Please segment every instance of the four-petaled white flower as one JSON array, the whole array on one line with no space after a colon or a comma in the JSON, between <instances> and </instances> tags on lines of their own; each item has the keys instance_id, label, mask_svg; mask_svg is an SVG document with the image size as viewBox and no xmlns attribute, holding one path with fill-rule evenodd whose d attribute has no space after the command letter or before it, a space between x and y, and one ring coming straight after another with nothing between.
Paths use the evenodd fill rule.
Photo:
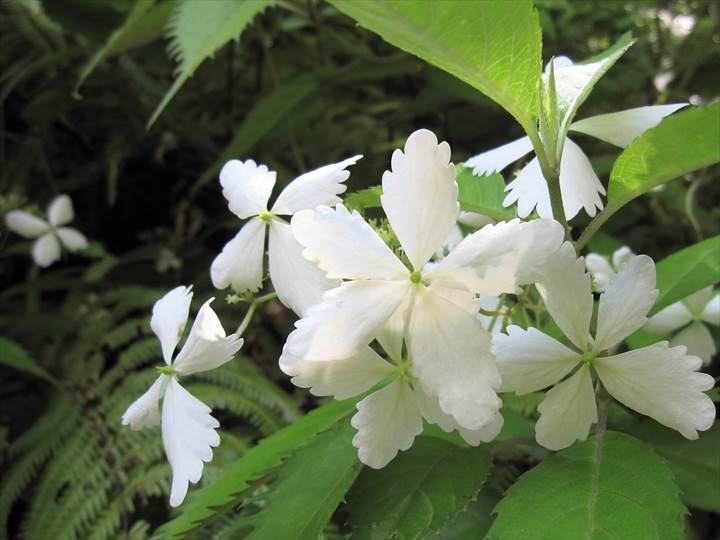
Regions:
<instances>
[{"instance_id":1,"label":"four-petaled white flower","mask_svg":"<svg viewBox=\"0 0 720 540\"><path fill-rule=\"evenodd\" d=\"M593 286L595 291L600 292L604 292L613 276L618 272L622 265L631 260L634 254L630 248L626 246L622 246L613 252L611 260L597 253L588 253L585 259L585 264L593 279Z\"/></svg>"},{"instance_id":2,"label":"four-petaled white flower","mask_svg":"<svg viewBox=\"0 0 720 540\"><path fill-rule=\"evenodd\" d=\"M606 191L593 169L589 160L577 144L566 137L560 162L560 186L565 217L571 220L583 207L589 216L594 216L603 205L600 195L605 195ZM666 116L687 105L687 103L640 107L591 117L570 124L568 130L589 135L619 147L624 148L645 131L655 126ZM548 188L537 158L533 158L507 186L508 194L502 204L507 207L517 202L518 217L527 217L536 206L539 217L553 218ZM466 161L465 166L472 167L474 175L484 175L501 171L533 150L531 140L526 136L497 148L479 154ZM556 81L560 84L565 76L572 81L576 67L566 56L555 59L554 70Z\"/></svg>"},{"instance_id":3,"label":"four-petaled white flower","mask_svg":"<svg viewBox=\"0 0 720 540\"><path fill-rule=\"evenodd\" d=\"M477 295L495 296L517 292L519 285L535 281L535 267L552 254L562 242L562 227L551 219L523 223L518 220L486 226L462 240L448 255L430 268L425 267L457 222L459 210L454 166L450 161L450 146L445 142L439 144L434 133L421 129L408 137L404 152L398 149L392 154L391 169L383 174L381 205L409 263L407 267L356 212L351 213L342 205L298 212L291 220L292 232L304 248L303 255L326 272L329 279L345 279L341 286L326 292L321 303L309 309L288 338L280 362L282 366L306 362L337 363L362 353L370 342L388 332L396 344L384 347L388 351L400 351L405 339L408 355L397 367L399 373L417 382L415 393L404 391L400 381L360 402L354 423L360 431L354 441L362 461L379 468L412 442L417 426L417 416L410 422L408 412L415 407L413 395L425 394L438 401L439 410L456 425L475 432L497 426L500 401L496 393L500 383L489 335L477 318ZM384 374L380 370L364 384L367 389ZM343 381L327 379L328 392ZM349 366L365 364L347 361ZM401 358L396 352L390 358Z\"/></svg>"},{"instance_id":4,"label":"four-petaled white flower","mask_svg":"<svg viewBox=\"0 0 720 540\"><path fill-rule=\"evenodd\" d=\"M716 326L720 326L720 293L713 295L713 287L707 287L663 309L649 319L644 329L654 334L670 334L682 328L682 330L673 336L670 341L671 345L682 345L687 347L688 353L700 357L705 365L709 364L717 351L712 334L703 322Z\"/></svg>"},{"instance_id":5,"label":"four-petaled white flower","mask_svg":"<svg viewBox=\"0 0 720 540\"><path fill-rule=\"evenodd\" d=\"M143 395L130 405L122 417L122 424L137 430L162 423L162 435L164 448L173 473L170 502L174 508L183 502L187 492L188 482L197 483L201 477L204 464L212 460L212 448L219 445L220 439L215 430L220 425L211 414L211 409L184 389L178 382L178 375L187 375L216 368L230 361L241 348L244 341L234 334L227 336L216 314L210 306L212 298L203 304L197 315L184 345L173 362L172 356L187 322L192 295L190 287L180 286L169 292L154 304L150 326L160 341L163 356L166 366L158 368L160 376ZM158 405L159 399L163 400L161 417Z\"/></svg>"},{"instance_id":6,"label":"four-petaled white flower","mask_svg":"<svg viewBox=\"0 0 720 540\"><path fill-rule=\"evenodd\" d=\"M619 354L611 353L623 340L646 323L646 315L657 298L654 262L647 256L636 256L626 262L612 278L605 292L600 297L595 335L590 331L593 314L593 300L590 277L585 271L583 259L576 257L573 245L566 243L544 269L545 276L537 286L551 316L575 348L570 348L534 328L508 327L508 335L496 334L492 340L496 348L498 366L502 375L502 390L523 394L540 390L553 385L538 408L540 416L536 426L536 440L548 449L559 450L587 437L592 423L597 422L597 409L591 374L592 368L610 395L628 407L678 431L688 439L697 439L697 431L709 430L715 418L715 405L704 392L713 387L714 379L709 375L695 372L702 366L700 358L687 355L685 347L670 347L664 342Z\"/></svg>"},{"instance_id":7,"label":"four-petaled white flower","mask_svg":"<svg viewBox=\"0 0 720 540\"><path fill-rule=\"evenodd\" d=\"M72 202L69 196L62 194L52 200L47 209L48 222L23 210L14 210L6 213L6 223L9 229L26 238L32 239L36 238L32 248L32 257L37 265L44 268L49 266L61 258L61 244L71 251L81 250L87 248L88 242L85 236L76 229L64 226L73 221L74 213Z\"/></svg>"},{"instance_id":8,"label":"four-petaled white flower","mask_svg":"<svg viewBox=\"0 0 720 540\"><path fill-rule=\"evenodd\" d=\"M358 155L338 163L327 165L299 176L285 187L269 211L267 204L276 180L276 172L251 160L244 161L230 160L221 170L220 181L231 212L243 219L250 218L211 264L211 276L214 287L224 289L230 286L238 292L256 291L262 286L264 252L266 228L269 228L268 256L270 277L279 300L300 315L310 306L316 304L324 292L338 285L338 281L328 280L320 270L301 256L301 247L292 236L289 224L277 216L286 216L322 205L333 206L342 201L336 196L347 189L343 182L351 175L345 168L356 163L362 156Z\"/></svg>"}]
</instances>

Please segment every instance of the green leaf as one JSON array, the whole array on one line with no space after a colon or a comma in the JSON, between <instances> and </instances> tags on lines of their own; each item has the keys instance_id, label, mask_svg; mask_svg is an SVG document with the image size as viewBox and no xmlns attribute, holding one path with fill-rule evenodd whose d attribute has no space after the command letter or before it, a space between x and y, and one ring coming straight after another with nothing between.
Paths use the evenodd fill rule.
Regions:
<instances>
[{"instance_id":1,"label":"green leaf","mask_svg":"<svg viewBox=\"0 0 720 540\"><path fill-rule=\"evenodd\" d=\"M636 538L646 540L682 540L685 509L680 501L678 489L665 462L644 443L626 434L607 432L555 454L523 475L508 491L496 508L497 517L487 536L493 540L544 539L563 540L613 538Z\"/></svg>"},{"instance_id":2,"label":"green leaf","mask_svg":"<svg viewBox=\"0 0 720 540\"><path fill-rule=\"evenodd\" d=\"M267 96L261 99L250 112L220 156L202 175L193 186L192 191L193 193L211 180L227 160L235 158L242 158L259 140L282 122L285 117L319 86L314 77L303 75L280 86Z\"/></svg>"},{"instance_id":3,"label":"green leaf","mask_svg":"<svg viewBox=\"0 0 720 540\"><path fill-rule=\"evenodd\" d=\"M498 221L513 219L516 215L512 208L503 208L503 201L505 197L505 189L506 185L502 175L497 173L487 176L480 177L473 175L472 169L458 164L456 168L457 172L456 180L459 188L458 198L460 205L463 210L484 214Z\"/></svg>"},{"instance_id":4,"label":"green leaf","mask_svg":"<svg viewBox=\"0 0 720 540\"><path fill-rule=\"evenodd\" d=\"M481 1L447 0L439 2L396 0L330 0L339 10L353 18L361 25L378 34L386 41L450 73L484 93L508 111L527 129L533 129L538 107L538 86L541 69L541 32L537 14L530 1L485 0Z\"/></svg>"},{"instance_id":5,"label":"green leaf","mask_svg":"<svg viewBox=\"0 0 720 540\"><path fill-rule=\"evenodd\" d=\"M348 194L344 199L344 204L350 211L355 210L362 212L366 209L371 208L381 208L381 203L382 187L378 185Z\"/></svg>"},{"instance_id":6,"label":"green leaf","mask_svg":"<svg viewBox=\"0 0 720 540\"><path fill-rule=\"evenodd\" d=\"M611 173L608 192L608 210L612 213L632 200L653 188L675 178L720 161L720 102L704 107L688 109L666 118L657 126L647 131L630 144L616 160Z\"/></svg>"},{"instance_id":7,"label":"green leaf","mask_svg":"<svg viewBox=\"0 0 720 540\"><path fill-rule=\"evenodd\" d=\"M78 97L79 88L100 62L106 59L131 49L140 47L162 37L163 33L175 5L172 1L138 0L121 27L113 32L103 47L85 64L81 70L79 78L74 89L74 94Z\"/></svg>"},{"instance_id":8,"label":"green leaf","mask_svg":"<svg viewBox=\"0 0 720 540\"><path fill-rule=\"evenodd\" d=\"M311 438L349 416L354 410L356 399L330 402L314 410L292 424L263 440L237 460L225 466L224 475L211 484L195 492L192 499L181 507L181 514L161 527L158 531L160 537L165 539L180 538L187 532L198 526L201 521L216 513L218 508L234 501L234 496L248 488L251 482L262 476L269 469L280 464L285 457L302 446Z\"/></svg>"},{"instance_id":9,"label":"green leaf","mask_svg":"<svg viewBox=\"0 0 720 540\"><path fill-rule=\"evenodd\" d=\"M458 514L467 508L468 503L475 499L487 478L490 468L490 456L485 448L461 448L449 442L433 437L418 437L411 449L399 455L385 468L378 470L365 469L348 495L348 508L351 523L356 527L352 539L423 538L447 525Z\"/></svg>"},{"instance_id":10,"label":"green leaf","mask_svg":"<svg viewBox=\"0 0 720 540\"><path fill-rule=\"evenodd\" d=\"M2 364L46 380L55 383L55 379L31 357L28 354L22 347L13 341L0 336L0 364Z\"/></svg>"},{"instance_id":11,"label":"green leaf","mask_svg":"<svg viewBox=\"0 0 720 540\"><path fill-rule=\"evenodd\" d=\"M240 537L259 540L277 538L285 540L301 540L318 538L359 473L362 466L357 457L357 450L351 443L355 430L346 419L314 437L306 446L296 451L277 467L268 472L274 480L263 490L243 502L243 510L252 513L240 517L234 524L223 532L223 538L234 539ZM249 530L249 535L242 534Z\"/></svg>"},{"instance_id":12,"label":"green leaf","mask_svg":"<svg viewBox=\"0 0 720 540\"><path fill-rule=\"evenodd\" d=\"M659 291L659 297L648 315L653 315L662 309L684 298L697 291L720 281L720 236L716 236L677 252L660 261L656 266L657 280L657 287Z\"/></svg>"},{"instance_id":13,"label":"green leaf","mask_svg":"<svg viewBox=\"0 0 720 540\"><path fill-rule=\"evenodd\" d=\"M667 460L681 491L684 502L689 506L713 512L720 513L720 457L717 452L720 447L720 423L716 422L709 431L700 433L699 439L694 441L688 440L675 431L662 426L649 418L639 423L630 430L631 434L645 441Z\"/></svg>"},{"instance_id":14,"label":"green leaf","mask_svg":"<svg viewBox=\"0 0 720 540\"><path fill-rule=\"evenodd\" d=\"M436 533L428 537L427 540L479 540L485 537L493 521L492 510L499 500L498 494L487 485L478 495L476 500L470 502L466 510L457 515L453 521Z\"/></svg>"},{"instance_id":15,"label":"green leaf","mask_svg":"<svg viewBox=\"0 0 720 540\"><path fill-rule=\"evenodd\" d=\"M558 152L557 158L559 162L561 156L563 144L569 128L579 108L585 101L596 84L602 77L629 48L634 43L630 31L621 37L614 45L602 53L583 62L555 70L555 83L557 91L557 96L560 125Z\"/></svg>"},{"instance_id":16,"label":"green leaf","mask_svg":"<svg viewBox=\"0 0 720 540\"><path fill-rule=\"evenodd\" d=\"M148 123L148 127L152 126L167 105L183 85L203 62L231 40L236 40L256 15L272 4L274 0L256 0L212 2L189 0L182 0L172 13L169 25L170 53L179 63L176 72L176 78L173 84L153 113Z\"/></svg>"}]
</instances>

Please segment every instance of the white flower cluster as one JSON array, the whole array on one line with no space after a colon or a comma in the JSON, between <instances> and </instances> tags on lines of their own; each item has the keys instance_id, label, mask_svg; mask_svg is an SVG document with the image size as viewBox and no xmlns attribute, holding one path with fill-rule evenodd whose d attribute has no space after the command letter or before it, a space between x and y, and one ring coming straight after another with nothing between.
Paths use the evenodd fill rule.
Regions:
<instances>
[{"instance_id":1,"label":"white flower cluster","mask_svg":"<svg viewBox=\"0 0 720 540\"><path fill-rule=\"evenodd\" d=\"M664 342L617 354L624 339L647 323L646 315L656 300L654 262L624 249L614 259L614 267L589 255L587 263L596 267L595 290L603 290L595 317L591 278L559 223L550 219L516 220L485 225L464 237L458 229L458 191L449 145L424 128L409 135L404 148L393 152L390 169L383 174L381 204L389 226L380 234L357 211L349 211L338 197L358 156L306 173L287 185L268 212L267 207L276 174L252 161L231 161L222 169L220 180L231 211L247 221L212 264L211 275L216 288L232 287L237 292L257 291L262 287L265 232L269 228L269 274L279 299L301 317L286 342L278 364L296 385L318 396L361 397L351 423L358 430L353 440L361 461L374 469L383 467L401 451L409 448L427 421L448 432L455 431L471 446L495 439L503 425L499 392L531 393L551 387L538 409L537 442L550 449L561 449L587 437L592 424L598 421L596 394L601 387L621 403L693 439L712 424L716 410L705 393L714 384L712 377L696 372L702 360ZM136 429L161 423L164 443L173 472L172 506L182 502L189 482L197 482L219 441L209 409L181 388L176 377L216 367L230 360L243 343L237 334L227 335L208 302L202 306L184 347L173 362L172 355L187 318L191 296L188 288L177 287L155 304L151 325L160 340L166 363L154 385L124 413L123 422ZM500 295L517 295L530 285L536 286L545 307L567 339L561 342L536 329L497 323L497 316L511 317ZM714 299L704 311L712 318ZM162 417L157 407L162 397Z\"/></svg>"}]
</instances>

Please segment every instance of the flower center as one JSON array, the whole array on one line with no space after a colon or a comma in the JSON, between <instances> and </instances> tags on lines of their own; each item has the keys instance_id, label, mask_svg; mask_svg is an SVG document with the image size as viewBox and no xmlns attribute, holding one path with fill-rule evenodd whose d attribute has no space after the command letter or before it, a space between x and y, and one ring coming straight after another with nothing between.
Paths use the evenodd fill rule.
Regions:
<instances>
[{"instance_id":1,"label":"flower center","mask_svg":"<svg viewBox=\"0 0 720 540\"><path fill-rule=\"evenodd\" d=\"M422 280L422 276L421 272L417 271L413 271L410 275L410 280L411 282L416 284L421 282Z\"/></svg>"},{"instance_id":2,"label":"flower center","mask_svg":"<svg viewBox=\"0 0 720 540\"><path fill-rule=\"evenodd\" d=\"M160 366L156 366L156 371L157 371L161 374L169 376L174 376L176 372L175 371L172 365L162 365Z\"/></svg>"},{"instance_id":3,"label":"flower center","mask_svg":"<svg viewBox=\"0 0 720 540\"><path fill-rule=\"evenodd\" d=\"M590 350L589 350L584 353L583 354L581 358L581 362L588 365L595 359L596 355L594 351Z\"/></svg>"},{"instance_id":4,"label":"flower center","mask_svg":"<svg viewBox=\"0 0 720 540\"><path fill-rule=\"evenodd\" d=\"M271 212L267 211L260 211L262 212L258 212L257 216L264 222L269 224L272 220L274 216Z\"/></svg>"}]
</instances>

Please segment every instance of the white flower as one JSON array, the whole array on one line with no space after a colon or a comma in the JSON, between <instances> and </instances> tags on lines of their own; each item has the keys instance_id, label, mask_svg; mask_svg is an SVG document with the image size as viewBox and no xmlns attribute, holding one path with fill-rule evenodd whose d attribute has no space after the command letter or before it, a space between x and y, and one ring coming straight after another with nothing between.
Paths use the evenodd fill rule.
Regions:
<instances>
[{"instance_id":1,"label":"white flower","mask_svg":"<svg viewBox=\"0 0 720 540\"><path fill-rule=\"evenodd\" d=\"M51 201L47 209L48 222L23 210L14 210L6 213L6 223L9 229L26 238L36 238L32 248L32 257L37 265L44 268L49 266L61 258L61 244L71 251L86 249L88 244L86 237L76 229L64 226L73 221L74 213L72 202L68 195L59 195Z\"/></svg>"},{"instance_id":2,"label":"white flower","mask_svg":"<svg viewBox=\"0 0 720 540\"><path fill-rule=\"evenodd\" d=\"M605 189L594 171L588 158L572 140L567 138L564 143L560 164L560 183L564 212L567 219L574 218L583 207L589 216L594 216L604 206L599 195L605 195ZM589 135L619 147L624 148L645 131L655 126L666 116L687 105L687 103L642 107L590 117L571 124L568 130ZM537 158L533 158L507 186L508 194L503 202L506 207L518 202L517 212L519 217L527 217L536 206L540 217L553 218L548 188ZM529 137L524 137L468 159L465 165L473 168L474 175L484 175L501 171L533 150ZM580 65L575 65L566 57L555 58L554 71L557 84L571 84L577 76L575 72Z\"/></svg>"},{"instance_id":3,"label":"white flower","mask_svg":"<svg viewBox=\"0 0 720 540\"><path fill-rule=\"evenodd\" d=\"M622 246L613 252L611 262L605 257L596 253L589 253L585 258L585 264L593 279L594 290L598 292L604 292L612 278L622 266L632 258L634 254L630 248L626 246Z\"/></svg>"},{"instance_id":4,"label":"white flower","mask_svg":"<svg viewBox=\"0 0 720 540\"><path fill-rule=\"evenodd\" d=\"M150 326L160 341L165 365L157 370L162 373L146 392L128 407L122 418L122 425L128 425L134 430L162 424L162 435L164 448L173 473L170 503L173 507L180 505L186 496L189 482L197 483L201 477L204 464L212 460L212 447L219 446L220 439L215 430L220 424L211 415L211 409L184 389L178 382L178 375L187 375L216 368L231 360L244 343L235 333L227 336L216 314L209 305L213 299L206 301L198 312L187 339L174 361L172 357L187 321L192 297L191 288L180 286L169 292L154 304ZM161 417L158 405L159 399L163 400Z\"/></svg>"},{"instance_id":5,"label":"white flower","mask_svg":"<svg viewBox=\"0 0 720 540\"><path fill-rule=\"evenodd\" d=\"M555 384L538 408L541 415L536 426L536 440L548 449L559 450L587 437L591 424L597 422L597 409L591 374L591 367L609 394L628 407L678 431L688 439L696 439L699 431L710 429L715 417L714 403L703 392L713 387L714 377L696 371L702 365L699 358L687 355L685 347L669 348L667 341L620 354L602 354L613 349L647 322L646 315L656 300L655 269L652 259L643 255L634 257L624 264L612 278L605 292L600 296L596 333L590 331L593 308L590 276L585 272L582 258L578 259L571 244L565 243L555 257L548 262L543 280L537 285L550 314L574 347L568 347L534 328L508 327L508 335L496 334L493 339L503 383L502 390L523 394L540 390Z\"/></svg>"},{"instance_id":6,"label":"white flower","mask_svg":"<svg viewBox=\"0 0 720 540\"><path fill-rule=\"evenodd\" d=\"M670 334L682 328L682 330L673 336L670 342L671 345L682 345L687 347L688 353L700 357L705 365L709 364L717 351L712 334L703 322L716 326L720 326L720 293L712 295L712 287L707 287L663 309L649 319L644 329L654 334Z\"/></svg>"},{"instance_id":7,"label":"white flower","mask_svg":"<svg viewBox=\"0 0 720 540\"><path fill-rule=\"evenodd\" d=\"M409 364L401 369L419 381L424 392L437 397L440 410L460 426L473 432L494 423L501 403L495 392L500 384L488 333L477 318L476 293L490 296L517 292L519 285L536 280L535 267L559 247L563 233L558 223L546 219L524 224L518 220L486 226L462 240L447 256L428 269L426 265L456 224L459 212L454 165L450 163L450 146L445 142L439 144L433 132L419 129L408 138L404 151L396 150L392 156L392 170L384 172L382 206L409 262L406 267L356 211L351 213L342 205L298 212L291 221L292 232L304 248L303 255L327 273L328 278L345 280L342 285L325 293L322 303L310 308L287 339L280 364L290 364L300 361L335 362L356 356L392 324L392 333L399 342L389 350L400 351L403 337L407 341ZM380 407L366 407L360 423L369 430L381 425L388 425L382 445L376 438L360 436L356 440L360 456L380 455L367 463L386 463L400 449L407 447L408 433L392 422ZM392 399L404 401L396 407L410 407L406 393L397 392Z\"/></svg>"},{"instance_id":8,"label":"white flower","mask_svg":"<svg viewBox=\"0 0 720 540\"><path fill-rule=\"evenodd\" d=\"M266 209L276 178L276 173L250 159L244 162L231 159L220 172L220 181L231 212L243 219L250 218L211 264L211 276L214 287L224 289L230 286L238 292L256 291L262 286L265 239L266 229L269 229L268 259L271 279L279 299L299 315L319 300L323 292L337 286L339 282L328 280L319 269L301 256L301 248L292 236L289 224L277 216L292 215L304 209L312 209L320 205L333 206L342 201L336 196L347 189L342 183L350 176L347 167L356 163L362 156L358 155L338 163L325 166L299 176L285 187L270 210Z\"/></svg>"}]
</instances>

